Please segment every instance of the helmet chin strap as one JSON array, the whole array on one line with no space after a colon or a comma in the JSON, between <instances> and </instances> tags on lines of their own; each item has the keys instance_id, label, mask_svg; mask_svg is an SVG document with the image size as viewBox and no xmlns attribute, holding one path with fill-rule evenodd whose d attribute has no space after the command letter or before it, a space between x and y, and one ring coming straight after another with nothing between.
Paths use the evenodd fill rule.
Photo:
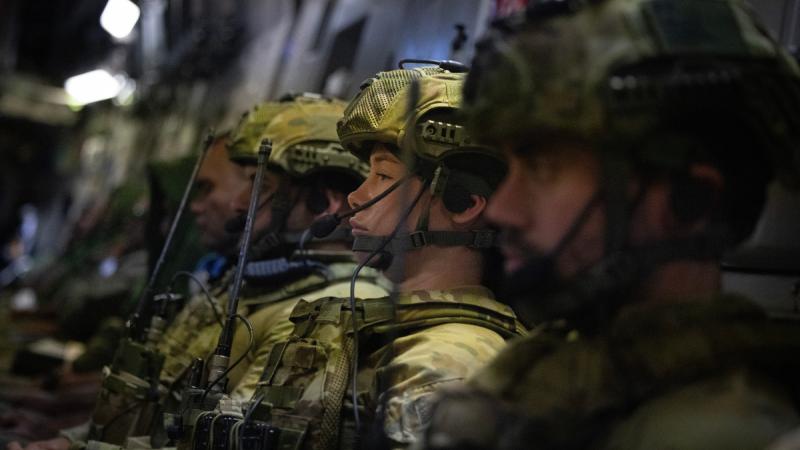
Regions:
<instances>
[{"instance_id":1,"label":"helmet chin strap","mask_svg":"<svg viewBox=\"0 0 800 450\"><path fill-rule=\"evenodd\" d=\"M476 249L487 249L492 247L496 240L496 231L489 229L465 231L441 230L429 230L429 221L432 202L437 197L441 198L452 172L442 165L439 165L434 172L430 186L431 195L427 201L412 233L395 233L391 236L355 236L352 250L356 252L374 252L380 249L379 266L373 266L386 269L391 263L392 256L415 250L430 245L444 247L452 247L463 246ZM418 202L424 189L417 198Z\"/></svg>"},{"instance_id":2,"label":"helmet chin strap","mask_svg":"<svg viewBox=\"0 0 800 450\"><path fill-rule=\"evenodd\" d=\"M525 309L527 301L526 297L534 297L538 303L539 295L544 292L549 292L556 289L561 285L556 267L557 261L568 245L572 242L588 220L591 214L603 198L602 192L598 189L586 203L563 236L552 250L544 254L528 258L524 265L513 273L507 276L503 284L503 293L501 297L509 301L514 299L519 300L521 309ZM543 318L529 318L527 325L533 325Z\"/></svg>"},{"instance_id":3,"label":"helmet chin strap","mask_svg":"<svg viewBox=\"0 0 800 450\"><path fill-rule=\"evenodd\" d=\"M384 271L388 270L394 261L394 256L402 254L393 249L389 249L395 239L399 237L399 231L421 199L428 185L426 181L401 216L398 222L391 233L387 236L354 236L353 251L368 252L369 256L363 264L367 264L371 267ZM364 242L368 244L362 246L359 242Z\"/></svg>"},{"instance_id":4,"label":"helmet chin strap","mask_svg":"<svg viewBox=\"0 0 800 450\"><path fill-rule=\"evenodd\" d=\"M631 302L631 296L642 281L664 263L681 260L710 261L720 256L725 240L712 232L699 235L642 244L605 256L602 260L568 280L558 280L554 264L533 260L510 277L504 295L525 324L529 326L552 320L563 319L576 328L589 332L599 329L622 306ZM522 279L544 276L550 280L530 289L521 290Z\"/></svg>"},{"instance_id":5,"label":"helmet chin strap","mask_svg":"<svg viewBox=\"0 0 800 450\"><path fill-rule=\"evenodd\" d=\"M721 230L712 229L698 235L649 242L632 246L627 241L631 216L641 203L648 186L642 185L632 201L627 198L627 173L620 171L620 166L605 165L606 183L587 203L554 249L546 255L529 259L525 265L506 279L502 295L512 306L526 325L531 326L546 321L564 319L572 326L588 331L599 329L623 305L632 301L631 296L642 280L664 263L680 260L704 261L718 258L724 248L725 236ZM556 262L566 248L575 238L602 199L606 209L606 245L603 258L567 280L560 278L556 268ZM618 206L609 208L610 203Z\"/></svg>"}]
</instances>

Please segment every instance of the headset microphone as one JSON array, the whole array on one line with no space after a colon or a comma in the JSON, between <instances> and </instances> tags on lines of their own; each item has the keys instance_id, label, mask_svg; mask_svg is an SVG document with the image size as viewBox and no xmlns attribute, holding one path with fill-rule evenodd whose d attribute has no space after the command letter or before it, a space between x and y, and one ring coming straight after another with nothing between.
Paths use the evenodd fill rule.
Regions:
<instances>
[{"instance_id":1,"label":"headset microphone","mask_svg":"<svg viewBox=\"0 0 800 450\"><path fill-rule=\"evenodd\" d=\"M372 199L359 206L341 214L330 214L322 217L313 222L310 227L311 235L315 238L320 239L330 235L344 218L354 215L361 211L365 210L384 198L399 187L403 183L414 175L410 174L404 176L397 181L383 192Z\"/></svg>"}]
</instances>

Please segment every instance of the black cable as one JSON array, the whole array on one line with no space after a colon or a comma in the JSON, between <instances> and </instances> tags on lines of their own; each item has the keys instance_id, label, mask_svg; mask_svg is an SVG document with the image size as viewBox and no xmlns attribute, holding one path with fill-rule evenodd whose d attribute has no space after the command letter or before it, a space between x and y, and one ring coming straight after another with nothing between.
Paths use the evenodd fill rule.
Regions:
<instances>
[{"instance_id":1,"label":"black cable","mask_svg":"<svg viewBox=\"0 0 800 450\"><path fill-rule=\"evenodd\" d=\"M237 365L241 363L248 354L254 350L254 330L250 321L240 314L236 313L234 317L239 319L243 322L249 333L249 339L248 350L246 351L231 365L218 377L212 382L206 388L201 399L201 403L204 402L205 398L212 388L228 375Z\"/></svg>"},{"instance_id":2,"label":"black cable","mask_svg":"<svg viewBox=\"0 0 800 450\"><path fill-rule=\"evenodd\" d=\"M145 401L140 401L132 403L133 404L116 415L109 421L101 427L101 431L100 436L98 440L102 442L105 440L106 431L109 429L112 424L127 414L134 410L134 409L143 405Z\"/></svg>"},{"instance_id":3,"label":"black cable","mask_svg":"<svg viewBox=\"0 0 800 450\"><path fill-rule=\"evenodd\" d=\"M414 199L404 213L391 233L386 237L381 245L370 253L366 259L357 266L351 279L349 303L351 311L351 315L354 341L353 360L351 367L353 414L356 427L356 434L361 430L357 398L357 377L359 354L359 336L357 326L355 298L355 285L360 271L391 242L406 222L411 213L427 189L429 182L425 181Z\"/></svg>"},{"instance_id":4,"label":"black cable","mask_svg":"<svg viewBox=\"0 0 800 450\"><path fill-rule=\"evenodd\" d=\"M238 442L239 450L244 450L244 434L245 428L250 421L253 413L259 405L263 400L266 395L262 393L253 400L248 408L246 412L239 428L238 438Z\"/></svg>"},{"instance_id":5,"label":"black cable","mask_svg":"<svg viewBox=\"0 0 800 450\"><path fill-rule=\"evenodd\" d=\"M213 302L213 297L205 284L193 273L186 271L178 271L173 277L169 285L168 292L172 292L173 285L179 276L184 276L195 282L203 292L207 301L210 305L216 320L221 327L224 327L224 324L217 308L217 304Z\"/></svg>"}]
</instances>

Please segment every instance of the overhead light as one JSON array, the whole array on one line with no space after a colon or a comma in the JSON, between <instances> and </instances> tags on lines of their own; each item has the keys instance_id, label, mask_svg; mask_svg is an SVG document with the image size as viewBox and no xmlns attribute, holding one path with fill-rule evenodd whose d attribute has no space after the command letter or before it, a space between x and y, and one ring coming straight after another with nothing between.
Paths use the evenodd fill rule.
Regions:
<instances>
[{"instance_id":1,"label":"overhead light","mask_svg":"<svg viewBox=\"0 0 800 450\"><path fill-rule=\"evenodd\" d=\"M65 89L75 104L79 105L83 105L115 97L119 94L123 87L125 82L124 77L120 76L113 76L105 70L99 69L71 77L65 81Z\"/></svg>"},{"instance_id":2,"label":"overhead light","mask_svg":"<svg viewBox=\"0 0 800 450\"><path fill-rule=\"evenodd\" d=\"M118 39L123 39L129 35L135 26L140 16L140 10L138 6L129 0L109 0L104 9L100 17L100 24L111 35Z\"/></svg>"}]
</instances>

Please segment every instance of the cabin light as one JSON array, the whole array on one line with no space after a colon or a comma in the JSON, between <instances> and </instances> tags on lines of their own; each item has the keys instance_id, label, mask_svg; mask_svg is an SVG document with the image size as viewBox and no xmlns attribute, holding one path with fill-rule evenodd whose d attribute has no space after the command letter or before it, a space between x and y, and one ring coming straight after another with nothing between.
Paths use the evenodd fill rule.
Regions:
<instances>
[{"instance_id":1,"label":"cabin light","mask_svg":"<svg viewBox=\"0 0 800 450\"><path fill-rule=\"evenodd\" d=\"M137 22L140 16L140 8L135 4L128 0L109 0L104 9L100 17L100 24L111 35L118 39L123 39L131 33Z\"/></svg>"},{"instance_id":2,"label":"cabin light","mask_svg":"<svg viewBox=\"0 0 800 450\"><path fill-rule=\"evenodd\" d=\"M124 77L120 76L112 76L109 72L99 69L71 77L65 81L65 90L70 97L74 104L83 105L115 97L119 94L124 85Z\"/></svg>"}]
</instances>

